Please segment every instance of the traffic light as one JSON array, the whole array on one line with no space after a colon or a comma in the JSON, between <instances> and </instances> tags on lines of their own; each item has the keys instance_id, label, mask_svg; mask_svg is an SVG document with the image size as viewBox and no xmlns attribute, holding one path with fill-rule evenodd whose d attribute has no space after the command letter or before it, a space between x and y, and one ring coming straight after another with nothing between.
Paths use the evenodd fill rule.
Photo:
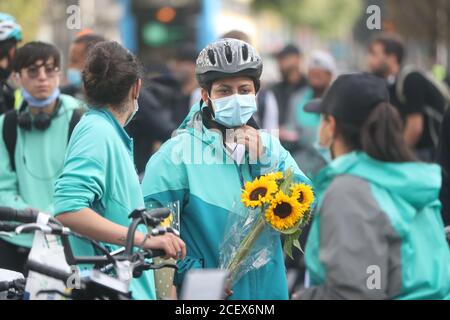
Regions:
<instances>
[{"instance_id":1,"label":"traffic light","mask_svg":"<svg viewBox=\"0 0 450 320\"><path fill-rule=\"evenodd\" d=\"M138 55L143 62L148 65L163 65L167 59L177 47L186 43L196 43L197 28L201 2L200 0L180 0L178 1L135 1L133 10L137 20L139 39L139 50Z\"/></svg>"}]
</instances>

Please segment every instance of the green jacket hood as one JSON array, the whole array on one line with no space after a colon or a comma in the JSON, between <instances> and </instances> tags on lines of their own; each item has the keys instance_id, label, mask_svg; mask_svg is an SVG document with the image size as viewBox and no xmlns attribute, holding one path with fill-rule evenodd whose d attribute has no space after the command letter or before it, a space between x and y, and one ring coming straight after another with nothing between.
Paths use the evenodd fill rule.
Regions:
<instances>
[{"instance_id":1,"label":"green jacket hood","mask_svg":"<svg viewBox=\"0 0 450 320\"><path fill-rule=\"evenodd\" d=\"M430 204L438 199L439 191L441 187L441 168L437 165L417 162L395 163L382 162L374 159L362 152L352 152L336 159L319 172L315 182L317 192L321 195L335 176L342 175L351 175L359 177L368 181L372 184L378 185L401 198L418 210Z\"/></svg>"}]
</instances>

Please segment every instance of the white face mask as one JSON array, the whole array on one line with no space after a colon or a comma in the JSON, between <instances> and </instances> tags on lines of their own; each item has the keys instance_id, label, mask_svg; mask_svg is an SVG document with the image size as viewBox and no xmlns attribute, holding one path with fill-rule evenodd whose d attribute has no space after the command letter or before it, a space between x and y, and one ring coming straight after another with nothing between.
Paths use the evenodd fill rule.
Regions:
<instances>
[{"instance_id":1,"label":"white face mask","mask_svg":"<svg viewBox=\"0 0 450 320\"><path fill-rule=\"evenodd\" d=\"M253 114L257 111L256 96L253 94L243 95L235 94L233 95L217 99L214 100L210 99L213 105L214 109L214 117L215 121L229 128L239 127L246 124Z\"/></svg>"},{"instance_id":2,"label":"white face mask","mask_svg":"<svg viewBox=\"0 0 450 320\"><path fill-rule=\"evenodd\" d=\"M134 102L134 109L133 111L125 123L124 127L125 126L127 126L132 120L138 111L139 109L138 99L135 99Z\"/></svg>"},{"instance_id":3,"label":"white face mask","mask_svg":"<svg viewBox=\"0 0 450 320\"><path fill-rule=\"evenodd\" d=\"M327 163L332 162L333 158L331 150L333 143L333 138L329 139L329 140L324 146L321 142L320 135L321 128L320 129L317 132L318 138L317 136L317 141L314 145L315 148L322 157ZM323 115L321 115L321 122L320 127L324 126L323 122L324 123Z\"/></svg>"}]
</instances>

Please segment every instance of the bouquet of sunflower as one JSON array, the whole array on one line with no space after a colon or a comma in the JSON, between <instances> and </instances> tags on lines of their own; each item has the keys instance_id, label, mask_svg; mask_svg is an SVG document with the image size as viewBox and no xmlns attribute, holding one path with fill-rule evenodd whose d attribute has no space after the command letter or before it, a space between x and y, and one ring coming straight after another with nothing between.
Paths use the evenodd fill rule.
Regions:
<instances>
[{"instance_id":1,"label":"bouquet of sunflower","mask_svg":"<svg viewBox=\"0 0 450 320\"><path fill-rule=\"evenodd\" d=\"M272 250L279 239L280 234L284 234L284 251L291 259L294 246L301 250L299 238L304 228L310 220L314 196L311 186L303 183L295 183L293 171L289 169L284 172L275 172L258 177L254 181L246 183L241 195L241 201L245 207L240 219L235 220L227 233L221 248L220 260L220 267L229 271L229 280L233 285L242 275L251 270L257 269L265 265L273 255Z\"/></svg>"}]
</instances>

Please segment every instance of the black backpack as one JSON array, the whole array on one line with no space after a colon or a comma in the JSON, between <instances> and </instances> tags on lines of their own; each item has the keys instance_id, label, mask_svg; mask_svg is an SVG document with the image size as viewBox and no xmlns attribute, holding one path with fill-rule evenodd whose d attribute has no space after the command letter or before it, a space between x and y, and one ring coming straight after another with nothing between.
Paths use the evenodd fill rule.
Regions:
<instances>
[{"instance_id":1,"label":"black backpack","mask_svg":"<svg viewBox=\"0 0 450 320\"><path fill-rule=\"evenodd\" d=\"M2 133L4 142L7 149L12 170L14 171L16 170L15 157L15 150L17 141L18 113L16 110L11 110L4 114L4 120L3 131ZM69 140L75 127L81 118L84 112L84 109L74 109L73 113L69 123L68 134L68 138Z\"/></svg>"},{"instance_id":2,"label":"black backpack","mask_svg":"<svg viewBox=\"0 0 450 320\"><path fill-rule=\"evenodd\" d=\"M428 123L429 132L433 143L435 147L438 145L439 139L439 134L444 113L450 104L450 93L446 85L442 82L436 79L429 73L413 65L407 65L401 71L395 88L397 96L401 103L406 104L406 98L404 94L404 83L406 78L413 73L418 73L436 89L442 97L444 101L444 106L440 106L426 105L424 111L426 117L425 118Z\"/></svg>"}]
</instances>

